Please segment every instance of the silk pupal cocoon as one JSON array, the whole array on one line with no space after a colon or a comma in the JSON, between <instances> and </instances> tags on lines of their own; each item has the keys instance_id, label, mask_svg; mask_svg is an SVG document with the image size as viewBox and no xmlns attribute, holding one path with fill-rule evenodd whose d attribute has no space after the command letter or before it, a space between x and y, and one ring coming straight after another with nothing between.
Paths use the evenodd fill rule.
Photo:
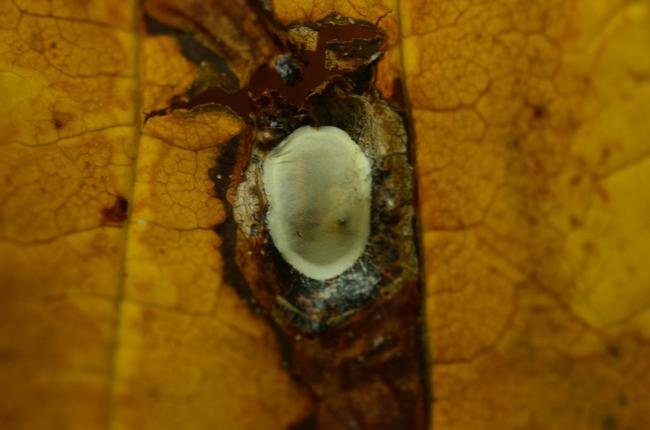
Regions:
<instances>
[{"instance_id":1,"label":"silk pupal cocoon","mask_svg":"<svg viewBox=\"0 0 650 430\"><path fill-rule=\"evenodd\" d=\"M317 128L305 126L296 130L270 152L263 165L263 181L268 203L267 224L273 242L287 263L307 277L318 280L325 280L338 276L352 266L362 254L367 243L370 232L371 191L372 185L370 162L361 149L346 132L336 127L326 126Z\"/></svg>"}]
</instances>

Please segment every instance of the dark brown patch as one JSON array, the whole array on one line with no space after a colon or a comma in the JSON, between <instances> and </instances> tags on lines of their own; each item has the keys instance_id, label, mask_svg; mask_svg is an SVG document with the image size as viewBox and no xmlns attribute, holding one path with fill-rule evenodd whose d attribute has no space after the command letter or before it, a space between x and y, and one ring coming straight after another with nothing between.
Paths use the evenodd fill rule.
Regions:
<instances>
[{"instance_id":1,"label":"dark brown patch","mask_svg":"<svg viewBox=\"0 0 650 430\"><path fill-rule=\"evenodd\" d=\"M572 216L569 217L569 222L572 228L577 228L581 226L582 224L581 220L577 217L572 215Z\"/></svg>"},{"instance_id":2,"label":"dark brown patch","mask_svg":"<svg viewBox=\"0 0 650 430\"><path fill-rule=\"evenodd\" d=\"M381 31L371 25L322 23L317 25L319 32L319 39L316 51L300 50L296 47L290 45L278 47L280 51L292 53L291 58L297 69L293 73L299 77L287 80L283 73L278 71L274 64L266 64L262 66L252 75L248 86L234 92L218 88L211 88L195 94L189 94L189 100L178 99L172 102L171 109L189 109L203 104L216 103L228 106L245 119L254 109L255 101L265 93L275 92L288 102L297 108L303 108L308 98L319 86L338 77L343 76L345 71L337 68L327 69L326 64L326 51L331 41L336 40L337 46L347 46L354 41L360 39L370 39L375 53L380 51L385 37ZM164 114L168 109L162 111L149 113L148 117ZM366 45L363 55L367 57L372 55Z\"/></svg>"},{"instance_id":3,"label":"dark brown patch","mask_svg":"<svg viewBox=\"0 0 650 430\"><path fill-rule=\"evenodd\" d=\"M618 359L621 355L621 351L619 346L615 344L611 344L607 346L607 351L610 357Z\"/></svg>"},{"instance_id":4,"label":"dark brown patch","mask_svg":"<svg viewBox=\"0 0 650 430\"><path fill-rule=\"evenodd\" d=\"M114 204L111 207L103 208L101 212L103 220L107 224L118 225L123 223L127 219L128 215L128 200L121 196L116 196Z\"/></svg>"},{"instance_id":5,"label":"dark brown patch","mask_svg":"<svg viewBox=\"0 0 650 430\"><path fill-rule=\"evenodd\" d=\"M515 136L513 137L507 141L508 146L512 147L513 149L517 150L521 148L521 138L517 136Z\"/></svg>"},{"instance_id":6,"label":"dark brown patch","mask_svg":"<svg viewBox=\"0 0 650 430\"><path fill-rule=\"evenodd\" d=\"M604 165L611 157L612 153L612 149L609 147L604 147L601 152L601 161Z\"/></svg>"},{"instance_id":7,"label":"dark brown patch","mask_svg":"<svg viewBox=\"0 0 650 430\"><path fill-rule=\"evenodd\" d=\"M618 422L616 416L610 413L608 413L603 416L601 420L601 428L604 430L616 430L618 427Z\"/></svg>"},{"instance_id":8,"label":"dark brown patch","mask_svg":"<svg viewBox=\"0 0 650 430\"><path fill-rule=\"evenodd\" d=\"M534 117L539 120L540 119L542 119L547 116L547 110L545 106L541 105L534 105L532 108Z\"/></svg>"},{"instance_id":9,"label":"dark brown patch","mask_svg":"<svg viewBox=\"0 0 650 430\"><path fill-rule=\"evenodd\" d=\"M63 112L55 111L52 115L52 120L54 127L58 130L59 130L66 126L73 118L71 114Z\"/></svg>"}]
</instances>

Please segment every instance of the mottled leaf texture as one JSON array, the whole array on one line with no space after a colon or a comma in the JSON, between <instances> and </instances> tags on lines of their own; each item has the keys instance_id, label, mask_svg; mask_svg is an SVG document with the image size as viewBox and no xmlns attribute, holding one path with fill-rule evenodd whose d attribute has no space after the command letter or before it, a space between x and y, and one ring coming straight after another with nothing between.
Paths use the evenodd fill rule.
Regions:
<instances>
[{"instance_id":1,"label":"mottled leaf texture","mask_svg":"<svg viewBox=\"0 0 650 430\"><path fill-rule=\"evenodd\" d=\"M380 41L367 39L357 58L348 58L353 47L333 44L328 55L351 70L377 60L373 85L381 96L403 106L416 180L417 233L423 293L421 335L426 347L426 424L417 424L430 429L642 429L650 423L650 4L647 0L250 0L150 0L0 0L0 409L0 429L192 429L383 428L379 417L401 409L390 402L381 411L365 394L389 397L384 384L349 391L363 418L335 420L348 412L345 401L314 393L292 368L276 325L234 287L231 238L221 228L233 214L214 167L238 158L236 143L247 127L236 106L214 105L192 106L186 97L214 89L234 98L277 53L271 33L282 27L313 51L317 31L295 25L347 18L378 27L384 36L380 60L368 54ZM328 405L328 421L312 418L318 404ZM302 374L318 375L321 369L301 369Z\"/></svg>"}]
</instances>

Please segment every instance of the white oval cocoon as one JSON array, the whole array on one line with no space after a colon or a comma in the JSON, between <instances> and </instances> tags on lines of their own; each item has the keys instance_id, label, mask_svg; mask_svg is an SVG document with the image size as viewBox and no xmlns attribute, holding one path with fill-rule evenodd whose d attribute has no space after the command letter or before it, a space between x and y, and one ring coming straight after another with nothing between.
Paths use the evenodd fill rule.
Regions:
<instances>
[{"instance_id":1,"label":"white oval cocoon","mask_svg":"<svg viewBox=\"0 0 650 430\"><path fill-rule=\"evenodd\" d=\"M323 280L336 277L352 266L364 251L370 231L371 187L371 166L366 156L346 132L336 127L328 126L316 128L305 126L296 130L270 152L263 165L263 182L269 205L267 216L267 223L272 240L284 259L297 270L306 276L318 280Z\"/></svg>"}]
</instances>

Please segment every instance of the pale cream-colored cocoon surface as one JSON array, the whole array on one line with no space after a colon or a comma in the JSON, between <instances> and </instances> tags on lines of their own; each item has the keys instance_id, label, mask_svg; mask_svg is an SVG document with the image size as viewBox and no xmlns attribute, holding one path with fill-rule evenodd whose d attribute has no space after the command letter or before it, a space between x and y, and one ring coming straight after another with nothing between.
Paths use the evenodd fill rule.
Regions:
<instances>
[{"instance_id":1,"label":"pale cream-colored cocoon surface","mask_svg":"<svg viewBox=\"0 0 650 430\"><path fill-rule=\"evenodd\" d=\"M273 242L286 261L305 276L318 280L324 280L338 276L353 265L363 252L369 237L371 200L371 168L367 157L345 131L331 126L317 128L306 126L296 130L269 153L264 163L263 181L269 205L267 216L267 223Z\"/></svg>"}]
</instances>

